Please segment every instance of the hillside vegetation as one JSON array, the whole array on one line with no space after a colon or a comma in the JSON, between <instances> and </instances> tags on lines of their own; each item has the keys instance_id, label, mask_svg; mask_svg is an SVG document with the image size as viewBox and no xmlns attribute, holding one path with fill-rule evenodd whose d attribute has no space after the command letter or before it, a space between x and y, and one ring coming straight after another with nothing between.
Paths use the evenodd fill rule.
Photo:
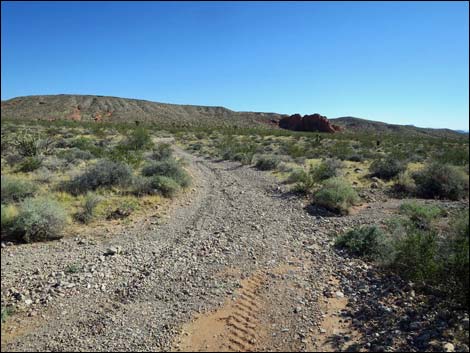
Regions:
<instances>
[{"instance_id":1,"label":"hillside vegetation","mask_svg":"<svg viewBox=\"0 0 470 353\"><path fill-rule=\"evenodd\" d=\"M24 120L66 120L129 123L142 122L153 123L168 127L204 127L208 128L225 127L239 128L258 127L272 129L279 129L278 122L286 114L257 112L237 112L224 107L212 106L182 105L153 102L144 100L92 95L73 95L62 94L58 95L41 95L12 98L1 103L1 113L2 119ZM343 128L344 132L391 133L397 133L407 135L454 138L468 138L468 136L449 129L439 129L421 128L410 125L397 125L351 117L329 118L330 122Z\"/></svg>"}]
</instances>

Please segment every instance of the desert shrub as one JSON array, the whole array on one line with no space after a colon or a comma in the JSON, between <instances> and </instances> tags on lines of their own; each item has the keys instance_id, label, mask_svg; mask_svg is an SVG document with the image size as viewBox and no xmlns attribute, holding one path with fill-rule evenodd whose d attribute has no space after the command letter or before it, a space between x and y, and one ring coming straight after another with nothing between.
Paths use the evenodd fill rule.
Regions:
<instances>
[{"instance_id":1,"label":"desert shrub","mask_svg":"<svg viewBox=\"0 0 470 353\"><path fill-rule=\"evenodd\" d=\"M13 306L2 306L1 309L1 322L2 324L7 321L7 320L14 311L14 310Z\"/></svg>"},{"instance_id":2,"label":"desert shrub","mask_svg":"<svg viewBox=\"0 0 470 353\"><path fill-rule=\"evenodd\" d=\"M143 152L140 150L133 150L128 148L128 145L124 144L120 144L110 149L106 153L106 158L112 161L120 163L124 163L134 167L138 167L142 162L144 160L143 156Z\"/></svg>"},{"instance_id":3,"label":"desert shrub","mask_svg":"<svg viewBox=\"0 0 470 353\"><path fill-rule=\"evenodd\" d=\"M245 152L238 152L234 154L229 158L230 160L239 162L245 165L250 164L252 162L254 154L249 153Z\"/></svg>"},{"instance_id":4,"label":"desert shrub","mask_svg":"<svg viewBox=\"0 0 470 353\"><path fill-rule=\"evenodd\" d=\"M82 210L75 215L75 219L81 222L86 224L90 222L94 217L96 208L101 200L101 197L97 195L90 192L89 191L85 197L82 203Z\"/></svg>"},{"instance_id":5,"label":"desert shrub","mask_svg":"<svg viewBox=\"0 0 470 353\"><path fill-rule=\"evenodd\" d=\"M344 180L340 178L332 178L325 181L321 189L314 194L314 204L324 207L331 211L342 214L347 214L350 208L360 200L355 190Z\"/></svg>"},{"instance_id":6,"label":"desert shrub","mask_svg":"<svg viewBox=\"0 0 470 353\"><path fill-rule=\"evenodd\" d=\"M424 168L423 170L418 172L413 175L413 178L416 184L416 192L418 196L426 198L442 198L454 200L460 199L466 196L468 192L468 178L460 171L456 167L448 165L443 165L436 163L432 163Z\"/></svg>"},{"instance_id":7,"label":"desert shrub","mask_svg":"<svg viewBox=\"0 0 470 353\"><path fill-rule=\"evenodd\" d=\"M134 176L132 180L132 193L137 196L149 195L157 193L156 192L156 191L153 187L151 182L151 178L138 175L139 176Z\"/></svg>"},{"instance_id":8,"label":"desert shrub","mask_svg":"<svg viewBox=\"0 0 470 353\"><path fill-rule=\"evenodd\" d=\"M12 166L17 164L21 162L24 158L24 157L18 154L14 153L10 153L5 156L5 160L6 160L8 164Z\"/></svg>"},{"instance_id":9,"label":"desert shrub","mask_svg":"<svg viewBox=\"0 0 470 353\"><path fill-rule=\"evenodd\" d=\"M379 259L383 253L387 248L384 234L377 226L365 226L351 230L337 238L334 245L339 248L344 248L354 255L365 257L371 259Z\"/></svg>"},{"instance_id":10,"label":"desert shrub","mask_svg":"<svg viewBox=\"0 0 470 353\"><path fill-rule=\"evenodd\" d=\"M14 231L23 241L28 242L50 240L55 239L60 237L60 232L66 223L67 217L65 212L61 206L57 201L42 197L40 198L28 198L22 202L18 215L13 225Z\"/></svg>"},{"instance_id":11,"label":"desert shrub","mask_svg":"<svg viewBox=\"0 0 470 353\"><path fill-rule=\"evenodd\" d=\"M298 169L294 171L289 175L288 180L290 182L296 182L295 186L293 190L297 192L306 194L312 192L318 184L316 180L313 175L314 170L310 165L307 170L303 169Z\"/></svg>"},{"instance_id":12,"label":"desert shrub","mask_svg":"<svg viewBox=\"0 0 470 353\"><path fill-rule=\"evenodd\" d=\"M28 181L10 177L8 176L1 176L1 202L16 202L21 201L26 198L32 196L36 193L37 189L36 185Z\"/></svg>"},{"instance_id":13,"label":"desert shrub","mask_svg":"<svg viewBox=\"0 0 470 353\"><path fill-rule=\"evenodd\" d=\"M260 170L271 170L276 169L280 162L280 160L277 156L269 155L261 155L257 160L255 164L255 167Z\"/></svg>"},{"instance_id":14,"label":"desert shrub","mask_svg":"<svg viewBox=\"0 0 470 353\"><path fill-rule=\"evenodd\" d=\"M157 175L151 178L151 185L153 189L158 190L156 191L165 197L173 198L171 197L173 197L177 194L180 189L180 185L174 180L172 178L160 175Z\"/></svg>"},{"instance_id":15,"label":"desert shrub","mask_svg":"<svg viewBox=\"0 0 470 353\"><path fill-rule=\"evenodd\" d=\"M301 146L298 144L294 142L290 142L285 145L284 147L284 151L289 155L294 158L305 156L307 152L305 147Z\"/></svg>"},{"instance_id":16,"label":"desert shrub","mask_svg":"<svg viewBox=\"0 0 470 353\"><path fill-rule=\"evenodd\" d=\"M40 138L39 134L33 134L24 132L15 136L12 140L12 144L17 150L19 154L25 157L34 157L46 153L50 151L52 147L52 140L48 139L44 139Z\"/></svg>"},{"instance_id":17,"label":"desert shrub","mask_svg":"<svg viewBox=\"0 0 470 353\"><path fill-rule=\"evenodd\" d=\"M182 167L180 163L173 159L169 159L161 161L154 161L146 165L142 170L142 175L147 176L164 176L172 179L177 182L180 186L185 187L189 186L190 182L190 178L188 174Z\"/></svg>"},{"instance_id":18,"label":"desert shrub","mask_svg":"<svg viewBox=\"0 0 470 353\"><path fill-rule=\"evenodd\" d=\"M398 176L395 182L392 187L392 191L396 193L397 194L407 195L408 194L413 194L415 191L416 185L412 176L406 171L398 174Z\"/></svg>"},{"instance_id":19,"label":"desert shrub","mask_svg":"<svg viewBox=\"0 0 470 353\"><path fill-rule=\"evenodd\" d=\"M16 208L11 205L7 205L1 204L1 230L2 238L10 233L12 227L14 223L17 216L17 212Z\"/></svg>"},{"instance_id":20,"label":"desert shrub","mask_svg":"<svg viewBox=\"0 0 470 353\"><path fill-rule=\"evenodd\" d=\"M106 218L107 220L116 219L121 219L129 217L133 212L139 208L139 203L135 200L126 198L122 200L119 200L117 208L112 207L107 210Z\"/></svg>"},{"instance_id":21,"label":"desert shrub","mask_svg":"<svg viewBox=\"0 0 470 353\"><path fill-rule=\"evenodd\" d=\"M400 173L406 171L406 164L402 161L392 156L388 156L388 157L376 160L370 165L370 171L372 177L377 177L385 180L389 180L395 177Z\"/></svg>"},{"instance_id":22,"label":"desert shrub","mask_svg":"<svg viewBox=\"0 0 470 353\"><path fill-rule=\"evenodd\" d=\"M424 229L430 229L432 221L442 214L442 210L438 207L434 206L425 205L415 202L405 202L400 207L400 213L406 215L414 224L417 228Z\"/></svg>"},{"instance_id":23,"label":"desert shrub","mask_svg":"<svg viewBox=\"0 0 470 353\"><path fill-rule=\"evenodd\" d=\"M25 173L33 171L41 167L42 165L43 159L40 157L33 156L35 157L28 157L24 158L17 168L17 172L25 172Z\"/></svg>"},{"instance_id":24,"label":"desert shrub","mask_svg":"<svg viewBox=\"0 0 470 353\"><path fill-rule=\"evenodd\" d=\"M240 162L244 164L249 164L253 161L253 157L257 150L256 144L252 142L240 142L236 140L230 135L223 138L220 142L216 143L216 148L220 157L225 160L235 160Z\"/></svg>"},{"instance_id":25,"label":"desert shrub","mask_svg":"<svg viewBox=\"0 0 470 353\"><path fill-rule=\"evenodd\" d=\"M312 171L312 175L314 179L318 182L335 177L337 177L340 175L340 171L344 164L339 160L335 159L327 159L323 161Z\"/></svg>"},{"instance_id":26,"label":"desert shrub","mask_svg":"<svg viewBox=\"0 0 470 353\"><path fill-rule=\"evenodd\" d=\"M364 160L364 156L360 154L356 153L352 154L350 154L346 159L350 161L357 162L362 162Z\"/></svg>"},{"instance_id":27,"label":"desert shrub","mask_svg":"<svg viewBox=\"0 0 470 353\"><path fill-rule=\"evenodd\" d=\"M65 160L69 163L73 163L79 160L89 160L94 158L94 155L89 151L82 150L78 148L74 147L76 148L72 148L62 151L56 155L60 158L66 159Z\"/></svg>"},{"instance_id":28,"label":"desert shrub","mask_svg":"<svg viewBox=\"0 0 470 353\"><path fill-rule=\"evenodd\" d=\"M82 174L75 177L64 185L66 190L75 195L86 193L88 191L94 191L101 187L109 188L115 186L125 186L131 182L132 178L132 172L129 166L125 164L111 161L109 160L104 159L100 160Z\"/></svg>"},{"instance_id":29,"label":"desert shrub","mask_svg":"<svg viewBox=\"0 0 470 353\"><path fill-rule=\"evenodd\" d=\"M404 277L416 281L425 281L434 282L441 270L441 264L438 257L439 251L437 233L433 231L419 229L411 227L407 227L405 232L399 237L394 239L394 251L395 253L392 267L400 273Z\"/></svg>"},{"instance_id":30,"label":"desert shrub","mask_svg":"<svg viewBox=\"0 0 470 353\"><path fill-rule=\"evenodd\" d=\"M287 163L283 161L281 161L277 167L277 170L281 171L279 172L289 173L293 172L295 170L299 168L295 168Z\"/></svg>"},{"instance_id":31,"label":"desert shrub","mask_svg":"<svg viewBox=\"0 0 470 353\"><path fill-rule=\"evenodd\" d=\"M468 146L459 146L457 147L450 147L440 149L439 152L433 154L432 158L441 164L450 164L459 166L463 166L469 163L469 151Z\"/></svg>"},{"instance_id":32,"label":"desert shrub","mask_svg":"<svg viewBox=\"0 0 470 353\"><path fill-rule=\"evenodd\" d=\"M76 148L83 151L87 151L96 157L101 157L103 156L105 152L104 148L97 146L96 145L91 139L86 137L81 136L70 142L70 146L73 148Z\"/></svg>"},{"instance_id":33,"label":"desert shrub","mask_svg":"<svg viewBox=\"0 0 470 353\"><path fill-rule=\"evenodd\" d=\"M162 143L157 145L156 145L154 149L152 150L151 159L159 161L171 158L172 156L172 152L171 145L168 143Z\"/></svg>"},{"instance_id":34,"label":"desert shrub","mask_svg":"<svg viewBox=\"0 0 470 353\"><path fill-rule=\"evenodd\" d=\"M128 149L135 151L149 149L152 145L152 140L149 131L144 127L140 126L131 131L131 132L128 136L125 144Z\"/></svg>"},{"instance_id":35,"label":"desert shrub","mask_svg":"<svg viewBox=\"0 0 470 353\"><path fill-rule=\"evenodd\" d=\"M448 267L455 285L453 292L458 298L468 306L470 299L470 287L469 283L470 275L469 271L470 267L469 258L470 249L469 244L469 211L467 208L455 218L450 241L449 252L446 257Z\"/></svg>"},{"instance_id":36,"label":"desert shrub","mask_svg":"<svg viewBox=\"0 0 470 353\"><path fill-rule=\"evenodd\" d=\"M287 178L287 183L297 183L303 181L305 177L306 171L302 168L296 168L292 170Z\"/></svg>"}]
</instances>

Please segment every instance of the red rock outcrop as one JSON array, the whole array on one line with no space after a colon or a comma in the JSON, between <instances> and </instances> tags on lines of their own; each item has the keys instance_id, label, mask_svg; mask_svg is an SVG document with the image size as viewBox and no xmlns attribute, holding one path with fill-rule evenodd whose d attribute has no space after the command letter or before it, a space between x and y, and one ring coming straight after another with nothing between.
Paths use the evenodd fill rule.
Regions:
<instances>
[{"instance_id":1,"label":"red rock outcrop","mask_svg":"<svg viewBox=\"0 0 470 353\"><path fill-rule=\"evenodd\" d=\"M286 129L297 131L301 131L324 132L333 133L341 130L342 129L338 126L330 123L328 119L324 116L314 113L316 114L301 116L300 114L296 114L280 119L279 123L279 127Z\"/></svg>"}]
</instances>

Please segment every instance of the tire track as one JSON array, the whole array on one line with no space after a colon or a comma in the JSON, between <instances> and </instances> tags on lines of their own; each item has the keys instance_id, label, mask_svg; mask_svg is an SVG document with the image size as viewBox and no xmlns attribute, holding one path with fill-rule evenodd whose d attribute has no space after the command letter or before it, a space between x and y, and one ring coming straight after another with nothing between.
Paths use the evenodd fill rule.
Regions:
<instances>
[{"instance_id":1,"label":"tire track","mask_svg":"<svg viewBox=\"0 0 470 353\"><path fill-rule=\"evenodd\" d=\"M223 307L213 312L206 313L198 317L183 328L184 335L179 336L175 345L176 350L187 351L221 351L244 352L252 351L256 350L257 344L263 340L265 330L260 320L260 315L264 308L263 288L267 281L266 276L262 273L258 272L241 281L241 288L237 291L235 300L227 301Z\"/></svg>"}]
</instances>

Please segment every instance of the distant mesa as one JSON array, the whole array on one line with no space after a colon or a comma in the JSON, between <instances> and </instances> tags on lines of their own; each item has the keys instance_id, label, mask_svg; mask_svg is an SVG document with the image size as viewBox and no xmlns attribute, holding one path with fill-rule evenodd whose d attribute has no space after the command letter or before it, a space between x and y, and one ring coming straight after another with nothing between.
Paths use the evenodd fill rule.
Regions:
<instances>
[{"instance_id":1,"label":"distant mesa","mask_svg":"<svg viewBox=\"0 0 470 353\"><path fill-rule=\"evenodd\" d=\"M279 127L286 129L297 131L322 132L333 133L343 130L338 126L331 123L326 117L316 113L311 115L304 115L303 117L299 114L290 115L279 120Z\"/></svg>"}]
</instances>

